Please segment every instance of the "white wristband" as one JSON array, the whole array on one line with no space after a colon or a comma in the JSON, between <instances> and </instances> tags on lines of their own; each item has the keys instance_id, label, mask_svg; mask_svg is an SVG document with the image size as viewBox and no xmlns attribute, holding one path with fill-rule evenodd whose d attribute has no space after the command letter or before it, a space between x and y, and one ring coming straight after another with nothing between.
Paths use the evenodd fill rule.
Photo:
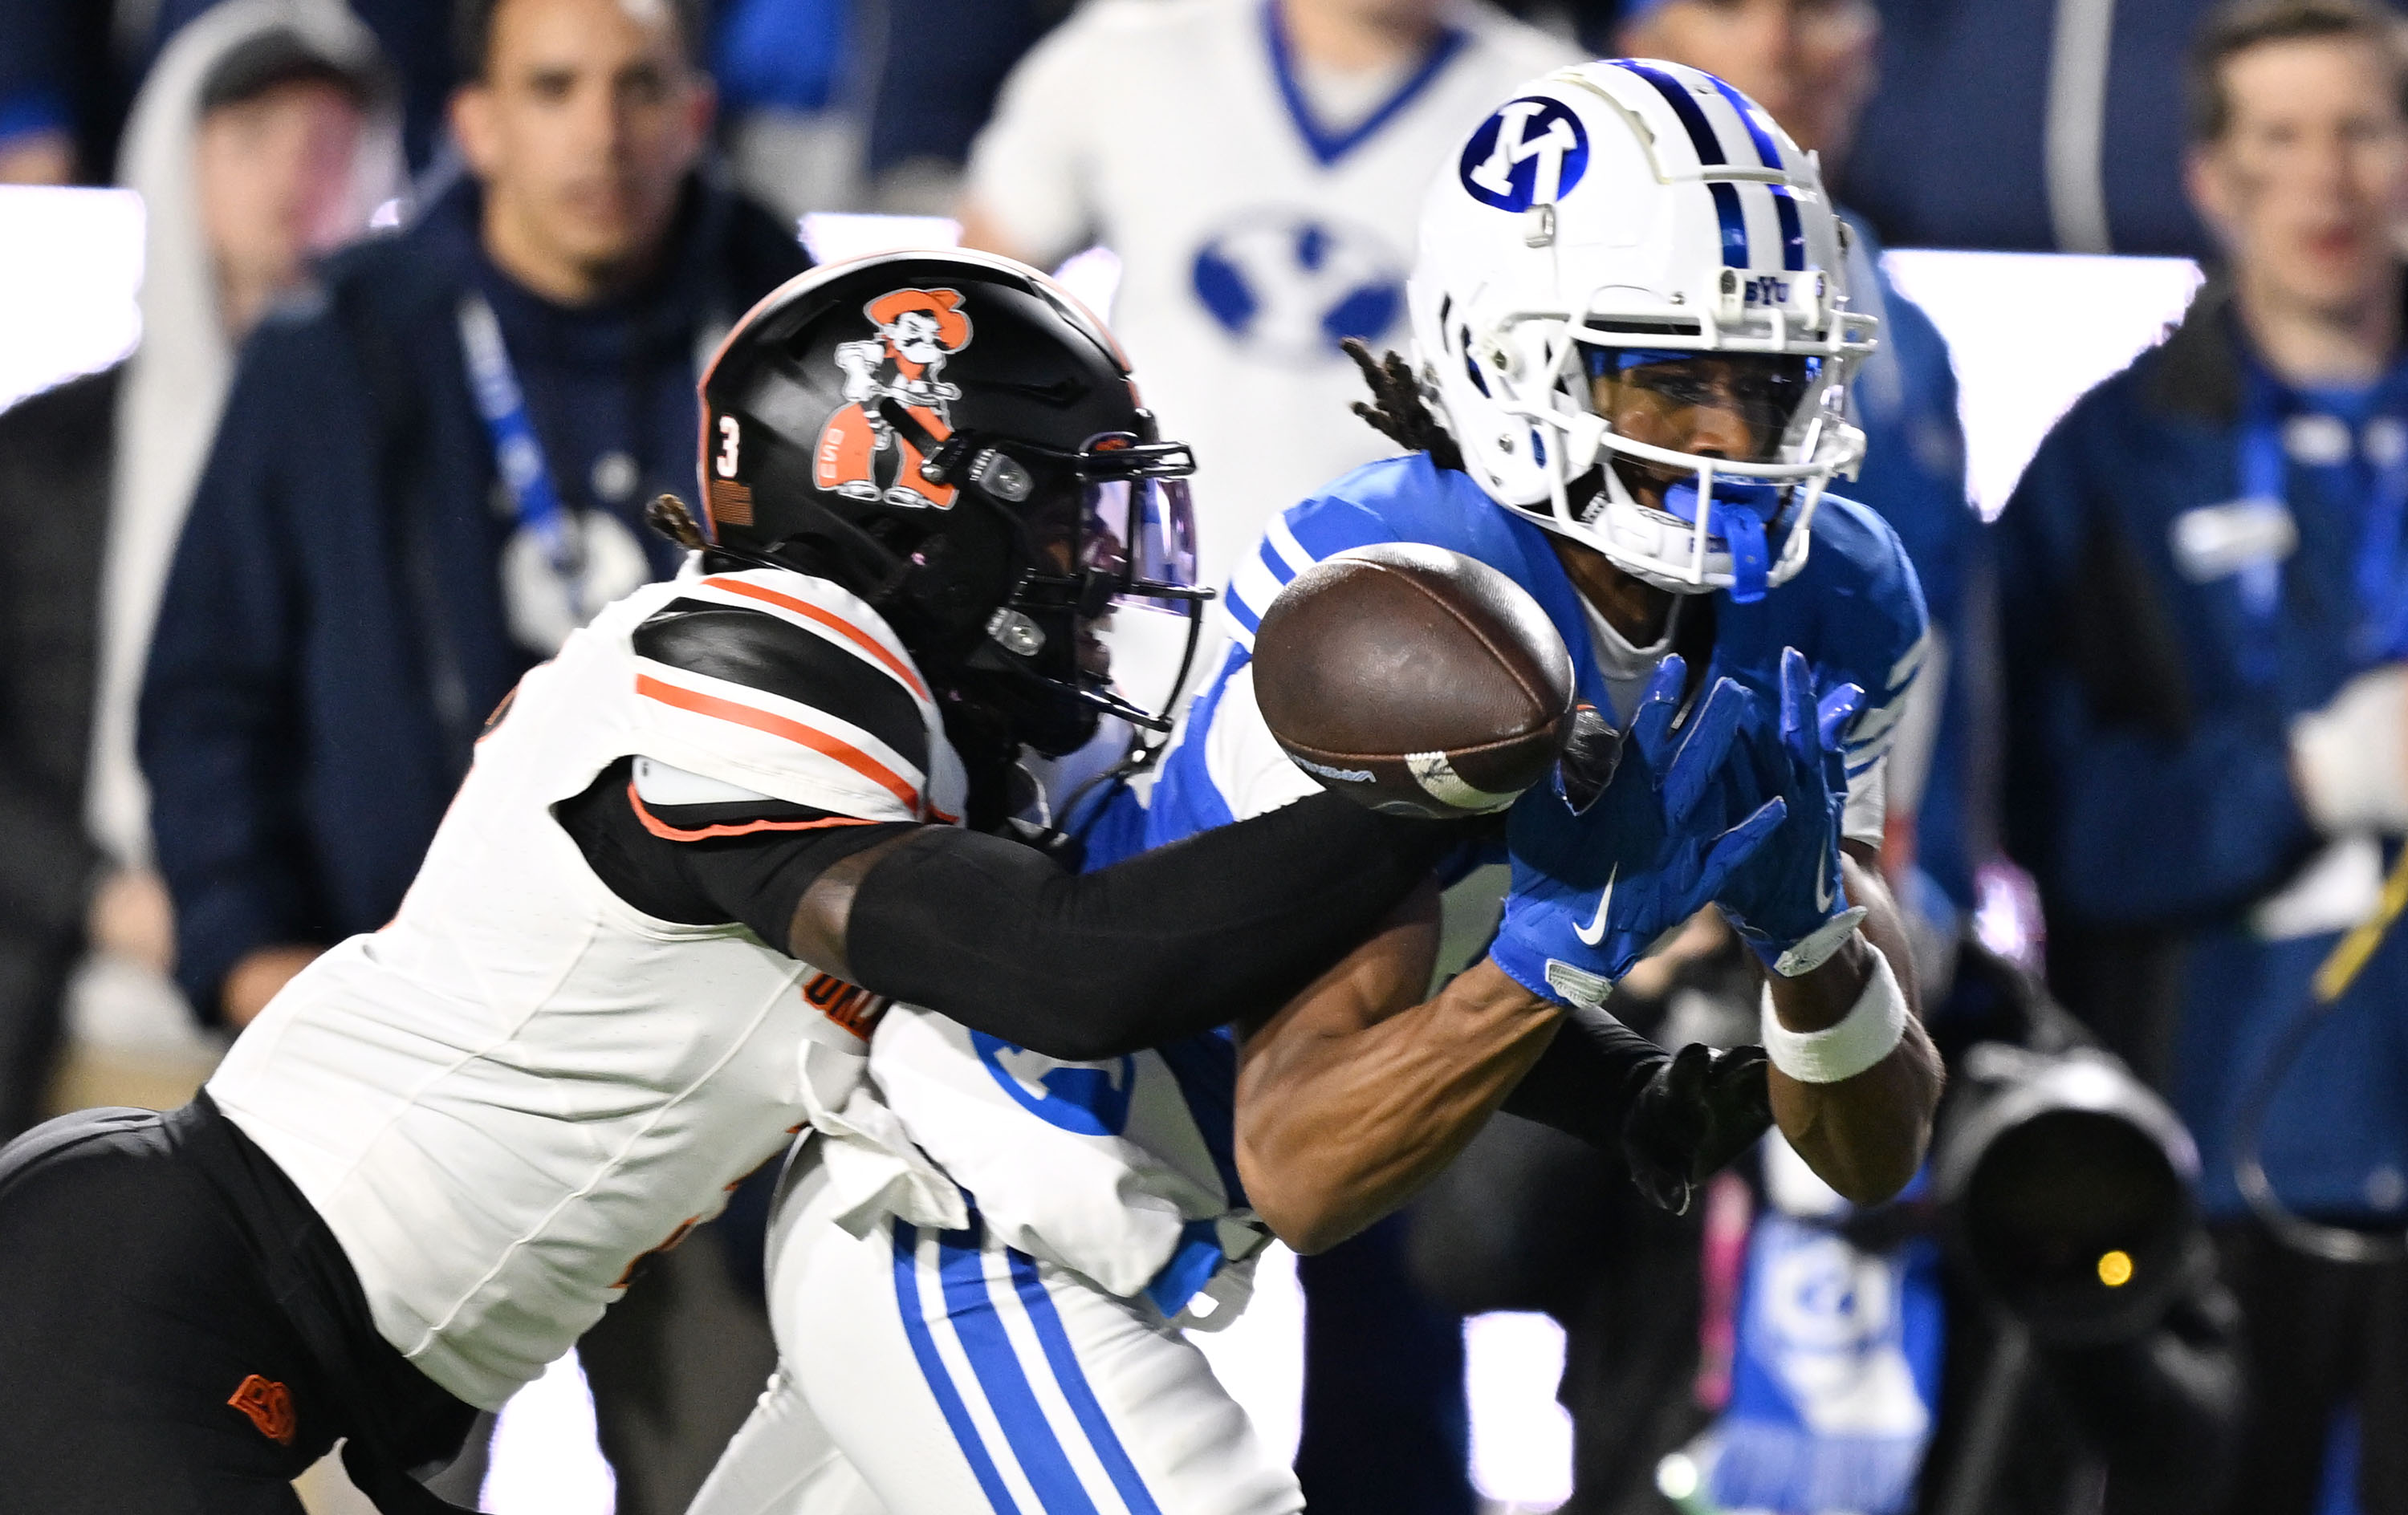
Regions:
<instances>
[{"instance_id":1,"label":"white wristband","mask_svg":"<svg viewBox=\"0 0 2408 1515\"><path fill-rule=\"evenodd\" d=\"M1904 995L1884 952L1871 950L1872 967L1857 1001L1845 1017L1829 1028L1807 1033L1789 1031L1778 1020L1768 983L1761 1008L1761 1038L1772 1065L1799 1083L1827 1084L1847 1079L1883 1061L1902 1039L1908 1017Z\"/></svg>"}]
</instances>

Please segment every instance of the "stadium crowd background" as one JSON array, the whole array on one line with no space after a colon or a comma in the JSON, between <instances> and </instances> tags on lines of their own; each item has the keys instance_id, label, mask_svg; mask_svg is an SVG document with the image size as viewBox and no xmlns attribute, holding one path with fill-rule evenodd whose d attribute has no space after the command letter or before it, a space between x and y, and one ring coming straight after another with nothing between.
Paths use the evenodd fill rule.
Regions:
<instances>
[{"instance_id":1,"label":"stadium crowd background","mask_svg":"<svg viewBox=\"0 0 2408 1515\"><path fill-rule=\"evenodd\" d=\"M666 0L0 0L0 1140L59 1108L184 1099L231 1036L320 948L390 914L484 708L560 636L511 588L531 568L464 369L455 296L473 289L512 361L562 504L628 587L675 564L632 522L652 492L691 489L695 350L806 256L953 238L1055 264L1120 324L1169 432L1198 440L1207 569L1224 576L1271 512L1378 448L1350 416L1339 334L1398 344L1412 209L1390 207L1387 260L1343 236L1353 207L1276 247L1234 235L1165 263L1134 180L1192 142L1155 141L1125 97L1149 77L1062 0L727 0L684 12L717 104L673 63L622 86L609 111L624 205L546 226L565 154L471 59L555 27L667 17ZM2049 1341L1932 1244L1929 1199L1835 1219L1848 1351L1914 1380L1865 1424L1922 1464L1914 1508L1935 1511L2408 1511L2408 1266L2334 1236L2408 1214L2408 958L2386 938L2296 1058L2280 1045L2318 966L2375 902L2408 818L2408 644L2332 607L2398 597L2408 418L2399 309L2408 138L2390 13L2313 0L2271 4L2334 55L2310 127L2243 140L2257 99L2295 107L2244 27L2203 101L2189 53L2214 7L2194 0L1598 0L1512 6L1528 35L1474 0L1107 0L1254 9L1295 123L1334 126L1321 166L1473 32L1512 79L1577 55L1670 55L1728 76L1825 156L1890 349L1859 386L1874 451L1861 491L1910 544L1949 654L1910 782L1892 778L1894 870L1925 921L1954 1071L1978 1088L1974 1042L2110 1049L2190 1122L2203 1228L2180 1283L2109 1340ZM1296 1267L1212 1352L1298 1462L1316 1510L1705 1510L1701 1465L1744 1431L1750 1216L1792 1213L1778 1173L1750 1171L1678 1222L1643 1210L1614 1174L1502 1121L1415 1214ZM493 1509L680 1509L768 1368L755 1195L664 1262L448 1481ZM1679 941L1617 1007L1674 1043L1733 1024L1727 943ZM2255 1102L2274 1186L2322 1225L2269 1225L2236 1183L2234 1124ZM2340 357L2268 339L2249 300L2363 311ZM544 282L547 235L623 241L624 283ZM384 527L425 501L462 530L401 540ZM1945 1351L1900 1322L1915 1300L1947 1316ZM1305 349L1269 322L1310 295ZM319 1509L352 1508L332 1472L308 1491ZM407 259L343 250L360 237L406 238ZM2371 114L2330 103L2372 77Z\"/></svg>"}]
</instances>

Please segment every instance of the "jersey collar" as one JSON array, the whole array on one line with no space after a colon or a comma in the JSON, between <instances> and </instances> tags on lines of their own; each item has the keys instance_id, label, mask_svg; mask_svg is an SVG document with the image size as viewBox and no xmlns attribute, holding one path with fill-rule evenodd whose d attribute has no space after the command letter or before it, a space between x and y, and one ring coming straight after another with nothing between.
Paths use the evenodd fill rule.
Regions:
<instances>
[{"instance_id":1,"label":"jersey collar","mask_svg":"<svg viewBox=\"0 0 2408 1515\"><path fill-rule=\"evenodd\" d=\"M1423 93L1468 41L1467 34L1457 27L1444 26L1418 69L1384 102L1346 133L1333 135L1314 117L1295 76L1293 60L1279 13L1279 0L1263 0L1260 15L1273 75L1290 118L1303 142L1322 166L1328 167L1378 131Z\"/></svg>"}]
</instances>

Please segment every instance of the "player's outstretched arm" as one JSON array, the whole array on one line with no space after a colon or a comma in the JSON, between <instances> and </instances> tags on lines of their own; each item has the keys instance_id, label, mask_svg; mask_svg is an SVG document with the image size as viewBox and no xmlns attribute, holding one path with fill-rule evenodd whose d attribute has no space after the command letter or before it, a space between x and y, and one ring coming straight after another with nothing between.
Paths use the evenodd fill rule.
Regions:
<instances>
[{"instance_id":1,"label":"player's outstretched arm","mask_svg":"<svg viewBox=\"0 0 2408 1515\"><path fill-rule=\"evenodd\" d=\"M1814 1081L1785 1071L1777 1056L1769 1076L1772 1113L1784 1136L1813 1169L1844 1197L1860 1204L1890 1199L1911 1180L1928 1147L1942 1080L1940 1059L1921 1022L1908 946L1894 901L1875 867L1850 843L1841 867L1848 897L1867 910L1855 934L1823 965L1796 978L1768 975L1772 1012L1780 1028L1800 1036L1828 1035L1849 1021L1870 995L1898 995L1904 1022L1893 1048L1870 1065L1831 1081ZM1824 1065L1821 1071L1841 1072L1847 1064Z\"/></svg>"},{"instance_id":2,"label":"player's outstretched arm","mask_svg":"<svg viewBox=\"0 0 2408 1515\"><path fill-rule=\"evenodd\" d=\"M1459 826L1377 815L1337 795L1321 795L1154 850L1093 873L1070 875L1045 854L1019 843L949 827L913 827L819 871L792 901L781 936L794 954L877 993L920 1006L1047 1055L1078 1061L1114 1056L1241 1020L1263 1006L1284 1004L1367 936L1462 836Z\"/></svg>"},{"instance_id":3,"label":"player's outstretched arm","mask_svg":"<svg viewBox=\"0 0 2408 1515\"><path fill-rule=\"evenodd\" d=\"M1358 1232L1404 1203L1457 1153L1548 1046L1562 1017L1559 1008L1526 992L1485 960L1424 1001L1437 949L1439 919L1435 886L1425 886L1386 920L1373 936L1276 1013L1244 1027L1237 1093L1236 1148L1239 1171L1253 1208L1281 1238L1300 1252L1319 1252Z\"/></svg>"}]
</instances>

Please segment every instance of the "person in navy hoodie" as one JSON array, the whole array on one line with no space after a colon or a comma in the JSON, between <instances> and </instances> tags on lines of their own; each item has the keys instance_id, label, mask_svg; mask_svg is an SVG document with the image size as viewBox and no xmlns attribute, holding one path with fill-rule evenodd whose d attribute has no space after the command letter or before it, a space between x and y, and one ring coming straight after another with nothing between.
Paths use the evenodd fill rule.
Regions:
<instances>
[{"instance_id":1,"label":"person in navy hoodie","mask_svg":"<svg viewBox=\"0 0 2408 1515\"><path fill-rule=\"evenodd\" d=\"M2140 1070L2157 1079L2200 1140L2203 1207L2244 1314L2255 1421L2237 1449L2240 1479L2227 1509L2269 1515L2308 1511L2356 1440L2358 1508L2369 1515L2408 1508L2408 1266L2328 1260L2299 1249L2301 1229L2245 1199L2235 1171L2256 1123L2271 1193L2290 1213L2399 1233L2408 1209L2408 938L2385 931L2293 1058L2277 1054L2350 928L2381 918L2381 879L2408 832L2408 360L2398 224L2408 201L2408 73L2388 8L2358 0L2243 0L2211 18L2193 54L2190 195L2224 244L2225 264L2170 338L2083 398L2045 440L2000 521L2005 844L2040 883L2052 989ZM2263 1122L2245 1119L2272 1079Z\"/></svg>"},{"instance_id":2,"label":"person in navy hoodie","mask_svg":"<svg viewBox=\"0 0 2408 1515\"><path fill-rule=\"evenodd\" d=\"M592 610L676 566L680 554L641 529L642 504L662 490L690 488L697 426L695 376L719 337L752 304L809 264L796 239L765 213L715 185L701 166L714 105L689 7L606 0L480 0L461 7L462 75L451 122L468 172L436 189L405 229L332 258L311 292L273 311L248 342L168 579L141 702L139 744L160 865L177 908L179 979L196 1008L239 1028L323 947L390 920L420 864L489 711ZM658 1458L691 1465L650 1498L622 1466L621 1507L681 1508L717 1450L699 1431L694 1447L655 1447ZM766 1331L757 1359L730 1351L724 1438L767 1368ZM605 1404L605 1448L620 1440Z\"/></svg>"}]
</instances>

